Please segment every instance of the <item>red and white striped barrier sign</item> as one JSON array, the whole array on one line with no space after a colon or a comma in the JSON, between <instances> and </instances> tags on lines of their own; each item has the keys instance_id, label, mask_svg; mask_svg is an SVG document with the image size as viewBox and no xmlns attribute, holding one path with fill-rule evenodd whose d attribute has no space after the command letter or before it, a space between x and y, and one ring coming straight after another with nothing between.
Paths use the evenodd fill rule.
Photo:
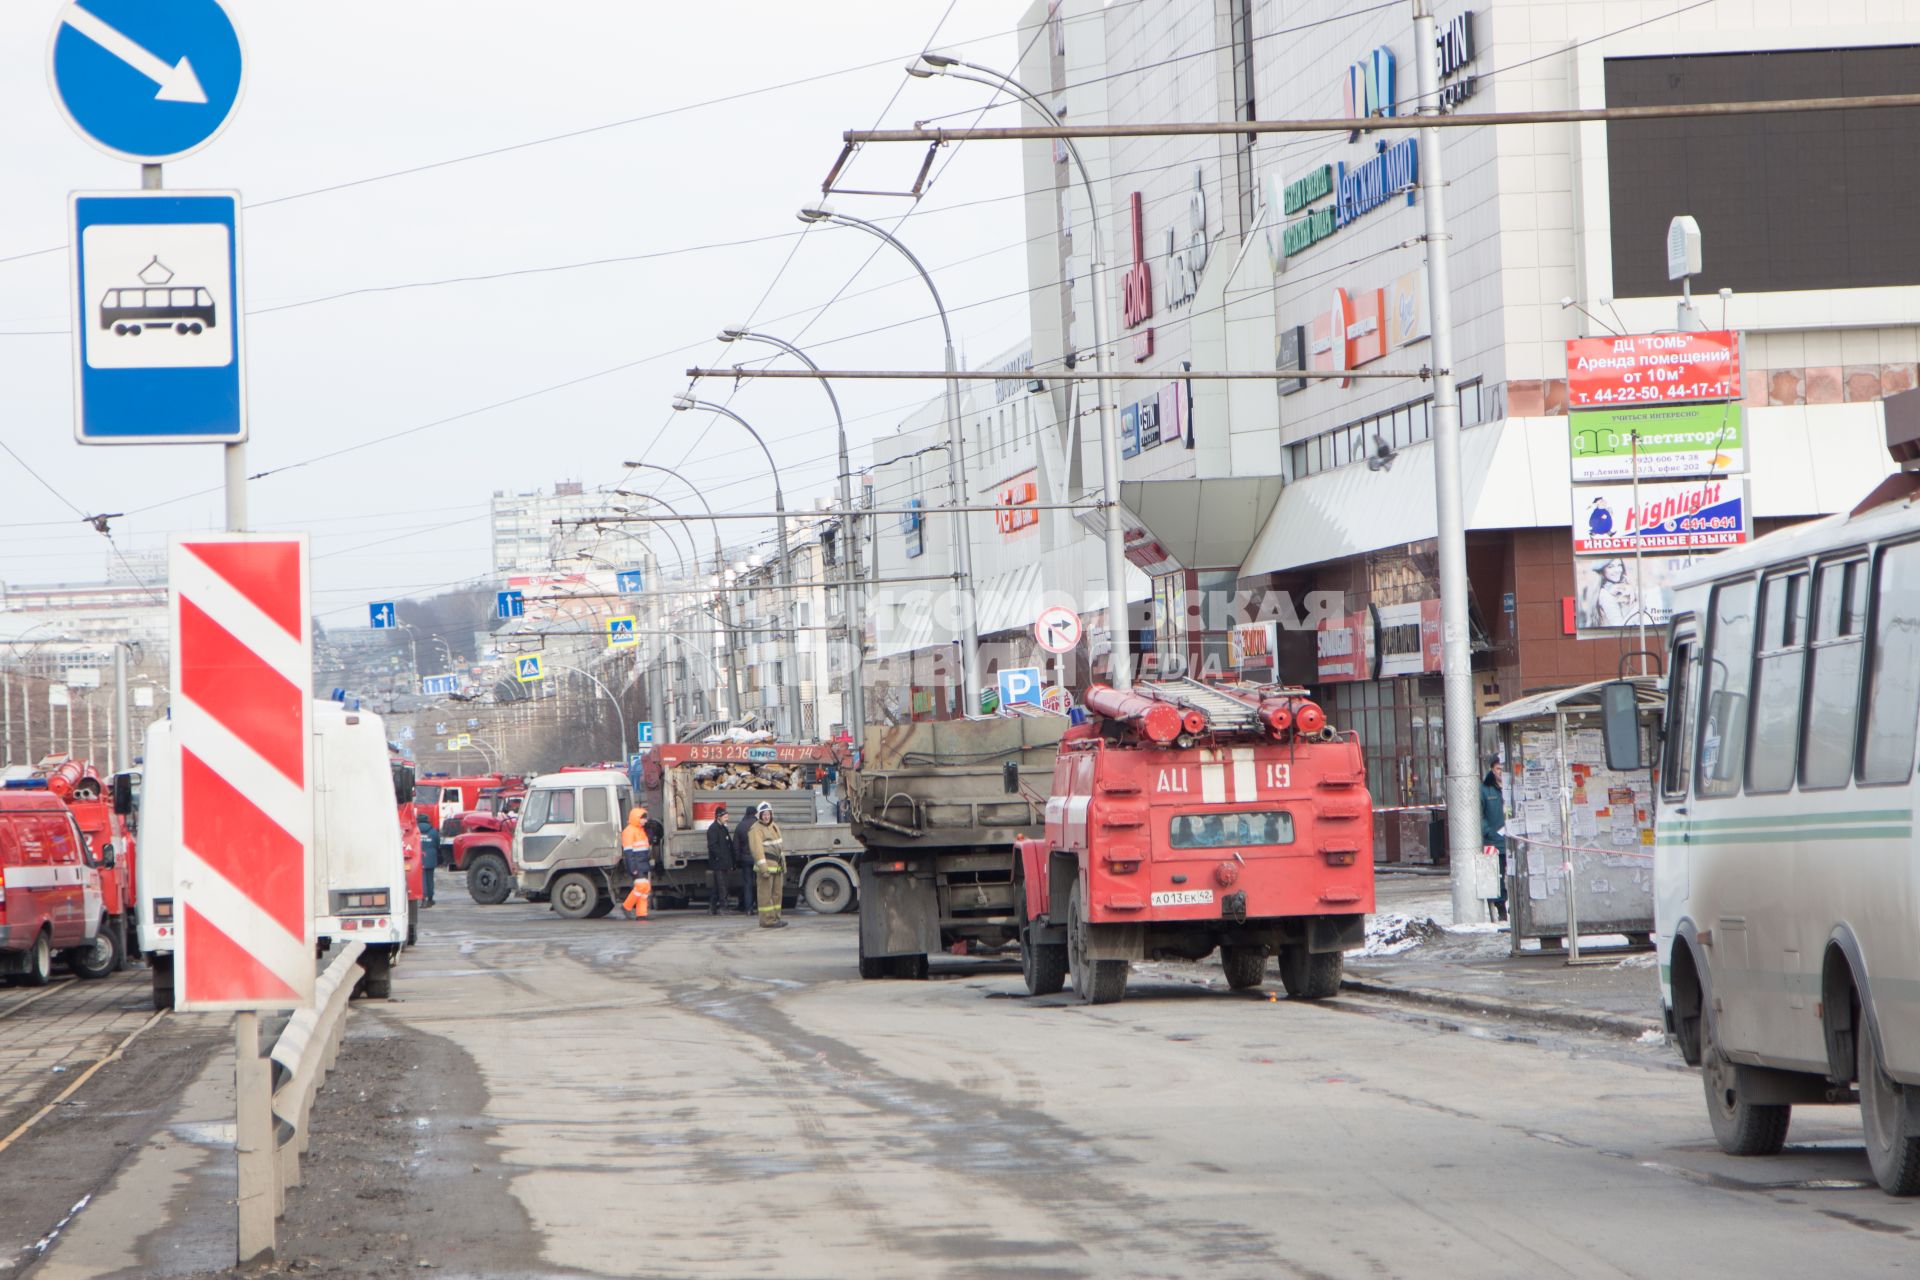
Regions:
<instances>
[{"instance_id":1,"label":"red and white striped barrier sign","mask_svg":"<svg viewBox=\"0 0 1920 1280\"><path fill-rule=\"evenodd\" d=\"M172 703L180 787L176 833L175 894L180 930L176 978L177 1006L183 1009L286 1010L312 1004L315 976L311 873L312 818L310 728L312 657L307 540L304 536L209 534L177 539L171 547Z\"/></svg>"}]
</instances>

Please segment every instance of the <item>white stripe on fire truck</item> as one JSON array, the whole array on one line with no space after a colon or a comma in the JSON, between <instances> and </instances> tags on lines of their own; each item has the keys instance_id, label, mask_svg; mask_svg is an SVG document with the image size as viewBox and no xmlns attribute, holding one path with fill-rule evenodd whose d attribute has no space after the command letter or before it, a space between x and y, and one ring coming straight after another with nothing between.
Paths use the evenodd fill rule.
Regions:
<instances>
[{"instance_id":1,"label":"white stripe on fire truck","mask_svg":"<svg viewBox=\"0 0 1920 1280\"><path fill-rule=\"evenodd\" d=\"M1252 800L1258 797L1253 749L1249 747L1233 747L1231 751L1232 758L1234 799L1242 801Z\"/></svg>"},{"instance_id":2,"label":"white stripe on fire truck","mask_svg":"<svg viewBox=\"0 0 1920 1280\"><path fill-rule=\"evenodd\" d=\"M1226 766L1219 763L1201 763L1200 768L1202 787L1202 801L1209 804L1222 803L1227 799L1226 790Z\"/></svg>"},{"instance_id":3,"label":"white stripe on fire truck","mask_svg":"<svg viewBox=\"0 0 1920 1280\"><path fill-rule=\"evenodd\" d=\"M9 866L0 871L0 884L4 884L5 888L22 890L57 887L62 884L83 885L85 878L85 868L78 866L57 866Z\"/></svg>"}]
</instances>

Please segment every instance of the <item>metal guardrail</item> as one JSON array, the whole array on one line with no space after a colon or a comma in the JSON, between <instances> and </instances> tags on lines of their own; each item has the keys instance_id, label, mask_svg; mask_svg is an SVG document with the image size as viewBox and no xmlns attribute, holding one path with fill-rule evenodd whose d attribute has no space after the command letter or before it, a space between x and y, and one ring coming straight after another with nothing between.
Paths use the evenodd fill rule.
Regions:
<instances>
[{"instance_id":1,"label":"metal guardrail","mask_svg":"<svg viewBox=\"0 0 1920 1280\"><path fill-rule=\"evenodd\" d=\"M286 1190L301 1184L300 1158L310 1147L309 1119L313 1101L338 1057L349 1001L362 973L358 961L366 946L357 940L329 953L328 965L315 982L315 1007L298 1011L288 1018L268 1050L241 1056L237 1082L240 1121L237 1142L239 1190L239 1261L243 1264L274 1255L277 1219L284 1211Z\"/></svg>"}]
</instances>

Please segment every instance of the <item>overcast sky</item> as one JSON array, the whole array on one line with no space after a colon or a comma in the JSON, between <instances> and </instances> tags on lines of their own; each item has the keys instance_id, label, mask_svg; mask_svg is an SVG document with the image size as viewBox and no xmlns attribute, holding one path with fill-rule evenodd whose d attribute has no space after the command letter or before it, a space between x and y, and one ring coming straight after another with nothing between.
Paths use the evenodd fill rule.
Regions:
<instances>
[{"instance_id":1,"label":"overcast sky","mask_svg":"<svg viewBox=\"0 0 1920 1280\"><path fill-rule=\"evenodd\" d=\"M808 346L826 367L939 367L939 333L924 287L890 251L864 266L879 242L847 229L801 231L793 211L816 200L845 128L899 124L984 103L988 91L967 83L907 80L899 67L921 47L962 45L974 61L1011 68L1023 0L844 0L831 5L635 3L631 0L336 0L320 7L231 0L247 50L247 89L230 129L208 149L166 169L168 188L238 188L243 195L251 472L293 467L248 486L254 528L311 532L323 624L364 625L366 600L426 593L489 571L487 500L496 489L621 481L621 460L646 455L704 483L715 509L765 510L772 496L763 461L735 425L670 413L690 363L724 363L714 332L743 319ZM60 0L9 0L0 18L0 435L22 462L0 453L0 581L99 580L109 548L72 510L137 512L112 523L122 549L159 549L171 533L221 527L217 447L86 448L73 443L66 193L138 186L137 168L97 152L56 113L46 79L46 49ZM974 144L942 153L937 183L899 231L934 271L971 365L1027 335L1017 144ZM743 384L732 404L771 439L792 506L831 490L832 425L825 397L806 383ZM933 383L856 383L839 388L857 453L938 390ZM850 178L861 187L907 186L921 153L902 147L869 149ZM417 289L394 286L664 252L669 256ZM870 218L897 217L908 201L840 196L835 207ZM583 129L592 132L446 165L457 158ZM368 447L303 467L294 464L363 441ZM727 385L702 385L704 398L726 399Z\"/></svg>"}]
</instances>

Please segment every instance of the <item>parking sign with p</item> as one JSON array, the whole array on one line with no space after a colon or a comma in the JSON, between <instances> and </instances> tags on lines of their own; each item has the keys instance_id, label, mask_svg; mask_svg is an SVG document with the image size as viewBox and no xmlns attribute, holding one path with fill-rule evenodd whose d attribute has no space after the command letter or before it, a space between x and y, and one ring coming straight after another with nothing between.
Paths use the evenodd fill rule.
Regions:
<instances>
[{"instance_id":1,"label":"parking sign with p","mask_svg":"<svg viewBox=\"0 0 1920 1280\"><path fill-rule=\"evenodd\" d=\"M998 688L1002 708L1023 704L1037 706L1042 704L1043 683L1041 670L1037 667L1003 669L998 672Z\"/></svg>"}]
</instances>

